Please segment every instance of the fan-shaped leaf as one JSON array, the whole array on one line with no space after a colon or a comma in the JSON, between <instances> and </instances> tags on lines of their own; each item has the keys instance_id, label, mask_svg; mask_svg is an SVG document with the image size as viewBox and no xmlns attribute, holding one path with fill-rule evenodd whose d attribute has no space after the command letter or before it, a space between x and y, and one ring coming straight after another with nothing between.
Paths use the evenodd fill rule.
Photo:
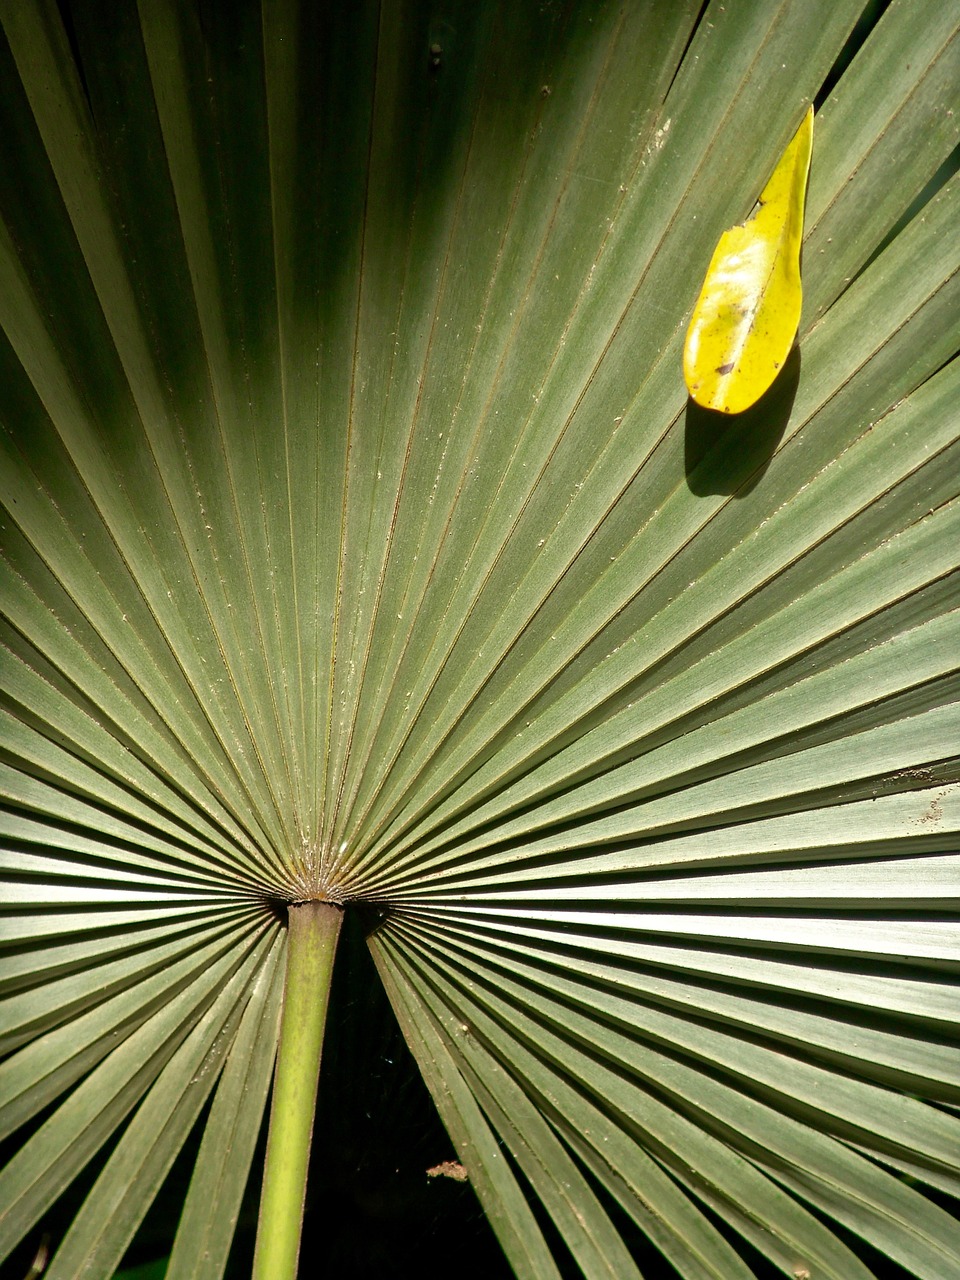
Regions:
<instances>
[{"instance_id":1,"label":"fan-shaped leaf","mask_svg":"<svg viewBox=\"0 0 960 1280\"><path fill-rule=\"evenodd\" d=\"M960 23L951 5L846 0L560 5L384 3L0 0L0 594L3 889L0 1120L13 1156L0 1177L0 1251L5 1258L81 1176L89 1194L72 1227L56 1222L51 1274L111 1275L195 1121L204 1131L168 1274L211 1279L223 1273L269 1090L279 1028L284 904L327 899L377 916L369 944L391 1002L481 1203L517 1276L650 1274L647 1249L689 1280L749 1276L755 1251L788 1275L869 1276L873 1249L929 1280L956 1278L957 1154L958 496ZM811 101L818 103L803 252L805 302L794 351L769 394L722 429L686 397L680 371L690 309L718 235L749 208Z\"/></svg>"}]
</instances>

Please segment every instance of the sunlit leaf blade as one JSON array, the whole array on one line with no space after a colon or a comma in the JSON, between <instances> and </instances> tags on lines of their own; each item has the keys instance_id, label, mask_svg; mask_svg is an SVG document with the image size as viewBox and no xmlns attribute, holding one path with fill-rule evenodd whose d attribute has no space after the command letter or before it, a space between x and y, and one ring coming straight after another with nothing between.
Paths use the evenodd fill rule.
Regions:
<instances>
[{"instance_id":1,"label":"sunlit leaf blade","mask_svg":"<svg viewBox=\"0 0 960 1280\"><path fill-rule=\"evenodd\" d=\"M262 967L225 1062L171 1252L168 1274L172 1277L217 1277L223 1274L253 1153L272 1073L282 995L282 966L276 963Z\"/></svg>"},{"instance_id":2,"label":"sunlit leaf blade","mask_svg":"<svg viewBox=\"0 0 960 1280\"><path fill-rule=\"evenodd\" d=\"M284 904L320 896L363 908L375 962L401 1026L511 1269L520 1277L655 1275L666 1264L686 1280L748 1280L759 1256L788 1275L868 1280L879 1254L925 1280L957 1279L960 738L960 207L960 20L951 5L775 0L752 4L357 4L0 0L0 593L3 900L0 1125L12 1157L0 1176L0 1250L5 1258L80 1178L88 1196L71 1228L58 1228L52 1274L111 1276L195 1123L199 1150L168 1274L214 1280L225 1267L273 1071L282 983ZM687 400L680 367L691 307L719 234L748 210L813 100L818 110L803 250L804 306L795 349L769 393L728 427Z\"/></svg>"},{"instance_id":3,"label":"sunlit leaf blade","mask_svg":"<svg viewBox=\"0 0 960 1280\"><path fill-rule=\"evenodd\" d=\"M115 1046L118 1035L127 1034L185 987L201 980L206 968L234 955L239 946L248 945L252 927L248 921L242 931L234 928L225 938L223 928L216 929L213 942L194 931L176 945L150 949L142 959L137 948L127 962L123 991L112 994L111 974L93 962L89 967L95 995L85 1013L56 982L9 999L12 1014L58 998L62 1001L55 1012L61 1025L28 1041L18 1054L7 1059L0 1068L0 1115L4 1135L40 1110ZM88 928L96 923L88 917Z\"/></svg>"},{"instance_id":4,"label":"sunlit leaf blade","mask_svg":"<svg viewBox=\"0 0 960 1280\"><path fill-rule=\"evenodd\" d=\"M858 1263L809 1220L803 1228L793 1208L762 1187L735 1158L736 1150L860 1232L924 1276L956 1268L955 1223L899 1181L852 1155L816 1128L793 1122L782 1098L774 1112L762 1101L779 1092L784 1075L783 1047L772 1055L748 1044L724 1045L725 1034L691 1026L663 1035L662 1015L590 985L577 994L577 984L554 976L551 982L564 1004L536 992L549 980L532 973L532 989L499 971L493 980L472 946L462 972L471 993L448 991L473 1034L491 1038L499 1036L487 1010L511 1021L528 1046L540 1057L539 1078L570 1074L644 1132L645 1139L683 1182L736 1223L737 1208L717 1199L715 1187L751 1186L750 1201L764 1226L754 1243L781 1265L802 1240L799 1262L828 1275L857 1274ZM900 1145L941 1149L940 1159L956 1167L957 1122L918 1107L912 1116L909 1101L899 1102ZM871 1092L849 1080L795 1066L791 1082L799 1114L826 1110L831 1097ZM697 1061L715 1066L711 1076L676 1062L675 1051L686 1048ZM665 1094L682 1113L701 1120L702 1134L661 1105ZM721 1074L742 1076L746 1091L725 1089ZM880 1097L868 1097L862 1111L873 1127ZM634 1070L638 1078L634 1089L607 1065ZM669 1056L647 1048L643 1042L649 1037L671 1049ZM501 1057L518 1065L525 1056L517 1047ZM707 1175L719 1162L730 1165L727 1176ZM725 1139L720 1150L712 1149L711 1133ZM608 984L619 980L611 967L604 976ZM517 997L537 1019L515 1008ZM931 1126L921 1139L914 1124ZM590 1059L576 1046L590 1043ZM848 1110L847 1125L856 1124Z\"/></svg>"},{"instance_id":5,"label":"sunlit leaf blade","mask_svg":"<svg viewBox=\"0 0 960 1280\"><path fill-rule=\"evenodd\" d=\"M862 269L936 172L948 160L958 141L955 114L956 85L960 74L960 41L952 15L936 5L924 10L921 22L911 4L893 2L885 12L872 35L817 114L817 134L807 199L803 269L806 315L823 313Z\"/></svg>"},{"instance_id":6,"label":"sunlit leaf blade","mask_svg":"<svg viewBox=\"0 0 960 1280\"><path fill-rule=\"evenodd\" d=\"M604 1111L593 1107L560 1079L552 1079L548 1090L536 1095L536 1103L551 1121L559 1117L564 1127L574 1128L593 1155L601 1161L601 1184L613 1180L621 1184L624 1205L682 1274L697 1276L728 1274L749 1274L721 1236L680 1192L671 1180ZM476 1072L478 1059L490 1069L490 1055L482 1041L478 1043L476 1019L466 1022L453 1004L448 1014L441 1005L437 1013L447 1024L448 1039ZM502 1067L493 1066L493 1087L503 1089ZM582 1178L574 1177L573 1184L585 1198L592 1195ZM514 1062L524 1057L516 1044L510 1055ZM420 1021L430 1016L428 1006L420 1003ZM377 952L382 969L388 961L378 946ZM408 969L404 976L416 986L415 976ZM568 1240L577 1255L576 1241ZM586 1261L579 1253L581 1265Z\"/></svg>"},{"instance_id":7,"label":"sunlit leaf blade","mask_svg":"<svg viewBox=\"0 0 960 1280\"><path fill-rule=\"evenodd\" d=\"M156 1012L117 1044L92 1073L86 1075L49 1119L37 1131L0 1174L0 1203L4 1204L3 1229L7 1249L72 1180L137 1103L210 1008L217 1005L219 987L241 972L248 974L258 955L248 947L236 948L202 970L190 984L166 1000ZM8 1062L15 1085L25 1079L25 1066L33 1064L29 1047ZM227 1008L237 1000L235 992ZM116 1033L109 1040L116 1045Z\"/></svg>"},{"instance_id":8,"label":"sunlit leaf blade","mask_svg":"<svg viewBox=\"0 0 960 1280\"><path fill-rule=\"evenodd\" d=\"M226 1055L236 1049L237 1034L246 1002L251 996L249 977L262 963L267 987L275 973L275 961L283 946L275 939L270 958L265 961L262 950L246 968L237 971L167 1064L124 1133L54 1257L49 1270L51 1276L73 1277L81 1267L106 1273L114 1270L216 1081Z\"/></svg>"}]
</instances>

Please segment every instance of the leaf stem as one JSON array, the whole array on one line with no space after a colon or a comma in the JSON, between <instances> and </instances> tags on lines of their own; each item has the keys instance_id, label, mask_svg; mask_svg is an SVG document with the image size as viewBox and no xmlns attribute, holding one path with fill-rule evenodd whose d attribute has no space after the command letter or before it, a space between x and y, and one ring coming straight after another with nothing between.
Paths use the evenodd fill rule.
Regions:
<instances>
[{"instance_id":1,"label":"leaf stem","mask_svg":"<svg viewBox=\"0 0 960 1280\"><path fill-rule=\"evenodd\" d=\"M311 901L289 907L287 964L278 1052L274 1083L252 1280L295 1280L297 1267L323 1035L335 954L343 913L341 908L333 903Z\"/></svg>"}]
</instances>

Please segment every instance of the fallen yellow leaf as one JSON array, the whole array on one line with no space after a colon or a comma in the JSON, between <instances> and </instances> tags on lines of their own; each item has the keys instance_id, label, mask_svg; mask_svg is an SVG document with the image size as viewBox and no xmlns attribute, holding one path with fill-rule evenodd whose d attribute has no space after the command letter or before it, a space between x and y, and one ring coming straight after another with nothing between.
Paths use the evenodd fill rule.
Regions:
<instances>
[{"instance_id":1,"label":"fallen yellow leaf","mask_svg":"<svg viewBox=\"0 0 960 1280\"><path fill-rule=\"evenodd\" d=\"M811 106L759 198L755 215L723 233L711 260L687 334L684 352L684 377L690 397L702 407L728 413L739 413L751 407L772 384L788 355L798 328L802 301L800 259L806 186L812 147L813 111Z\"/></svg>"}]
</instances>

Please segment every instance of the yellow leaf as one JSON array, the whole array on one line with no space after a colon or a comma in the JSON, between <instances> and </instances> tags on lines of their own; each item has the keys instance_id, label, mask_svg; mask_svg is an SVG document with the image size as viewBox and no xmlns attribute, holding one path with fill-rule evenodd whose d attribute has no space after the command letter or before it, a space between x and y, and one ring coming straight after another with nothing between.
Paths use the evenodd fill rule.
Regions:
<instances>
[{"instance_id":1,"label":"yellow leaf","mask_svg":"<svg viewBox=\"0 0 960 1280\"><path fill-rule=\"evenodd\" d=\"M702 407L728 413L739 413L751 407L772 384L790 351L799 323L802 302L800 259L806 186L812 147L813 111L811 107L759 198L758 209L750 219L724 232L714 252L687 334L684 352L684 377L690 397Z\"/></svg>"}]
</instances>

